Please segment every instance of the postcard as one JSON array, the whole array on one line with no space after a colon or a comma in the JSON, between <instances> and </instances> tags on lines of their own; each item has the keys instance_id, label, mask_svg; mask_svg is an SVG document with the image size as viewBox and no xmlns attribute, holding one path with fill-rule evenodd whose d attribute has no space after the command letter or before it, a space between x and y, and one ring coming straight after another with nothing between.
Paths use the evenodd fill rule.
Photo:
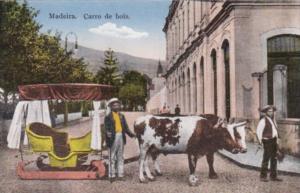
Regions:
<instances>
[{"instance_id":1,"label":"postcard","mask_svg":"<svg viewBox=\"0 0 300 193\"><path fill-rule=\"evenodd\" d=\"M69 193L98 192L132 193L136 192L151 193L200 192L219 193L299 193L300 187L300 0L260 0L108 0L0 0L0 193L64 192Z\"/></svg>"}]
</instances>

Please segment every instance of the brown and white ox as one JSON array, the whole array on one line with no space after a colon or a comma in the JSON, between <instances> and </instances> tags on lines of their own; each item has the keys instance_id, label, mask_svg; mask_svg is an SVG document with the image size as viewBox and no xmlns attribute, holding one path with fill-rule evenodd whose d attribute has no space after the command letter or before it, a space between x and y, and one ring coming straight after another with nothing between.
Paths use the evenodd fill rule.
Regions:
<instances>
[{"instance_id":1,"label":"brown and white ox","mask_svg":"<svg viewBox=\"0 0 300 193\"><path fill-rule=\"evenodd\" d=\"M206 114L207 115L195 116L161 116L147 115L139 118L135 121L134 130L137 136L140 148L139 173L139 178L140 182L148 182L144 176L144 171L151 182L154 178L148 166L148 161L152 156L156 175L162 175L157 159L158 155L161 153L165 155L168 154L179 154L183 153L188 155L188 160L190 172L189 179L189 184L193 186L198 184L198 179L195 173L197 159L205 155L209 166L209 178L213 179L218 177L213 166L215 152L220 149L224 149L232 153L246 152L245 131L246 121L232 124L224 124L220 118L214 115Z\"/></svg>"}]
</instances>

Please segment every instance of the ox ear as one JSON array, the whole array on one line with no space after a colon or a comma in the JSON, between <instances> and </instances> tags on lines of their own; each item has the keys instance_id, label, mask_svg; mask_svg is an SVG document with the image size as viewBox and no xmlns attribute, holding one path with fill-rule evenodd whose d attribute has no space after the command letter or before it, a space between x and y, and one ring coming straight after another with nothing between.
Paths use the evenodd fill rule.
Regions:
<instances>
[{"instance_id":1,"label":"ox ear","mask_svg":"<svg viewBox=\"0 0 300 193\"><path fill-rule=\"evenodd\" d=\"M229 124L233 124L235 122L235 118L230 118L229 120Z\"/></svg>"}]
</instances>

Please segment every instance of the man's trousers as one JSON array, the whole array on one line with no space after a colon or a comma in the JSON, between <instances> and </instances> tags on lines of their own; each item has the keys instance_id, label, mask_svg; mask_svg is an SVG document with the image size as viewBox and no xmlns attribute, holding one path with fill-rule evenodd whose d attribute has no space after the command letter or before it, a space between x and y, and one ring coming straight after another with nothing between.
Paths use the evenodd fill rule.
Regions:
<instances>
[{"instance_id":1,"label":"man's trousers","mask_svg":"<svg viewBox=\"0 0 300 193\"><path fill-rule=\"evenodd\" d=\"M122 133L116 133L114 141L112 146L109 150L109 174L108 172L109 177L116 177L116 173L118 176L119 177L123 177L124 175L124 157L123 159L124 146Z\"/></svg>"},{"instance_id":2,"label":"man's trousers","mask_svg":"<svg viewBox=\"0 0 300 193\"><path fill-rule=\"evenodd\" d=\"M272 138L274 139L264 139L262 140L264 149L262 164L261 168L261 172L260 177L262 178L266 178L267 176L267 174L269 162L270 160L270 178L276 178L277 176L277 138Z\"/></svg>"}]
</instances>

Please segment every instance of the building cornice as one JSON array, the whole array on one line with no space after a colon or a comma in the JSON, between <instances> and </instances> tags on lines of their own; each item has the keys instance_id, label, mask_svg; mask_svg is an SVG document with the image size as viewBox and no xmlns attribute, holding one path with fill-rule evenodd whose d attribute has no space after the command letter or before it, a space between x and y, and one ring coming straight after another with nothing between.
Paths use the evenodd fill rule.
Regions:
<instances>
[{"instance_id":1,"label":"building cornice","mask_svg":"<svg viewBox=\"0 0 300 193\"><path fill-rule=\"evenodd\" d=\"M224 7L230 4L234 6L238 5L251 6L289 6L300 5L300 4L299 0L225 0L223 6Z\"/></svg>"},{"instance_id":2,"label":"building cornice","mask_svg":"<svg viewBox=\"0 0 300 193\"><path fill-rule=\"evenodd\" d=\"M166 20L165 24L163 28L163 32L166 32L171 21L174 15L179 4L179 0L172 0L172 2L170 6L169 7L169 12L165 20Z\"/></svg>"}]
</instances>

